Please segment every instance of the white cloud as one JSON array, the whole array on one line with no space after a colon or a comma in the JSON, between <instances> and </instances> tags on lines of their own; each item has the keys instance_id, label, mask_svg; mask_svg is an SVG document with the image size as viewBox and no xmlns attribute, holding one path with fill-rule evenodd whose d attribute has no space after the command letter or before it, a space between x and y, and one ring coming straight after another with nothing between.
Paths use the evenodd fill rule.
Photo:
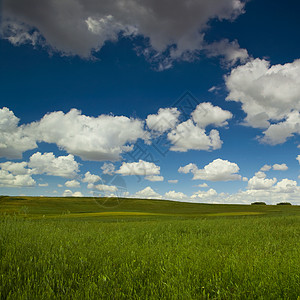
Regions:
<instances>
[{"instance_id":1,"label":"white cloud","mask_svg":"<svg viewBox=\"0 0 300 300\"><path fill-rule=\"evenodd\" d=\"M160 167L154 164L155 163L148 162L141 160L138 161L140 162L135 162L131 163L123 162L119 170L118 170L114 173L120 174L125 176L132 175L148 176L151 175L159 175L160 173Z\"/></svg>"},{"instance_id":2,"label":"white cloud","mask_svg":"<svg viewBox=\"0 0 300 300\"><path fill-rule=\"evenodd\" d=\"M293 62L282 65L273 65L272 67L268 61L260 59L255 59L242 66L239 66L232 70L230 75L225 77L226 85L229 91L229 94L226 99L236 101L242 103L242 108L247 115L245 121L246 124L256 128L265 128L264 135L260 141L274 145L285 142L287 138L300 133L300 114L299 116L300 104L299 98L300 90L300 59Z\"/></svg>"},{"instance_id":3,"label":"white cloud","mask_svg":"<svg viewBox=\"0 0 300 300\"><path fill-rule=\"evenodd\" d=\"M215 42L208 45L204 49L208 51L207 55L208 57L221 56L223 57L223 63L229 67L234 65L238 62L242 63L246 63L249 59L249 56L247 50L245 49L240 48L239 43L235 40L231 42L227 39L222 39L221 41Z\"/></svg>"},{"instance_id":4,"label":"white cloud","mask_svg":"<svg viewBox=\"0 0 300 300\"><path fill-rule=\"evenodd\" d=\"M146 123L149 129L155 131L159 133L163 133L169 130L174 128L177 124L180 113L177 109L178 108L160 108L157 114L148 115L146 119Z\"/></svg>"},{"instance_id":5,"label":"white cloud","mask_svg":"<svg viewBox=\"0 0 300 300\"><path fill-rule=\"evenodd\" d=\"M33 45L41 45L52 52L56 51L66 55L78 55L89 59L93 51L99 51L107 41L116 41L119 34L132 37L138 35L144 36L149 47L142 47L141 52L153 63L157 63L163 68L167 68L175 60L193 60L197 53L204 50L211 56L217 56L221 55L232 64L239 59L244 60L247 54L246 50L240 49L236 41L231 42L224 40L208 46L204 41L204 33L209 27L209 23L212 19L225 20L232 20L243 13L245 2L238 0L227 0L207 1L191 0L188 4L184 1L158 2L154 0L148 1L140 1L136 0L128 1L118 0L114 1L78 0L61 1L19 0L14 1L4 0L2 6L2 36L14 44L29 43ZM162 55L165 51L169 54Z\"/></svg>"},{"instance_id":6,"label":"white cloud","mask_svg":"<svg viewBox=\"0 0 300 300\"><path fill-rule=\"evenodd\" d=\"M170 149L172 151L185 152L189 150L213 150L221 148L222 144L218 131L213 128L207 136L205 129L208 125L213 125L218 127L225 126L228 124L227 120L232 118L232 114L228 111L224 110L217 106L213 106L210 102L203 102L205 103L200 103L192 113L190 119L177 125L177 127L167 134L169 140L173 144Z\"/></svg>"},{"instance_id":7,"label":"white cloud","mask_svg":"<svg viewBox=\"0 0 300 300\"><path fill-rule=\"evenodd\" d=\"M181 192L170 191L166 193L165 192L164 199L165 199L181 201L188 200L188 196Z\"/></svg>"},{"instance_id":8,"label":"white cloud","mask_svg":"<svg viewBox=\"0 0 300 300\"><path fill-rule=\"evenodd\" d=\"M119 160L122 154L133 150L134 145L138 139L143 139L145 143L150 143L150 133L144 130L144 121L123 116L101 115L97 117L91 117L82 115L80 111L73 109L66 114L60 111L46 114L41 120L17 127L18 120L11 111L6 108L2 110L3 117L2 124L3 129L0 133L0 156L14 157L21 156L24 151L37 147L36 142L40 142L53 143L70 154L79 156L84 160L100 161L107 160ZM196 125L192 119L177 125L179 112L176 108L160 109L157 115L149 115L147 119L148 126L156 132L162 133L166 130L172 129L167 136L168 140L172 143L170 150L173 151L185 152L189 150L213 150L221 148L222 143L218 131L214 129L207 135L205 129L200 127L210 125L223 126L227 124L227 119L231 117L231 113L220 108L212 106L210 103L201 103L193 113L193 118L197 123ZM114 170L113 164L105 163L102 168L104 174L113 174ZM32 146L23 147L24 143ZM168 120L166 125L162 120Z\"/></svg>"},{"instance_id":9,"label":"white cloud","mask_svg":"<svg viewBox=\"0 0 300 300\"><path fill-rule=\"evenodd\" d=\"M85 160L103 161L104 160L119 160L121 154L132 150L134 142L140 138L146 140L150 137L143 129L144 124L142 121L121 116L101 115L96 118L83 115L77 109L73 109L66 114L60 111L47 114L39 121L31 124L26 127L28 133L37 137L42 141L49 143L54 143L71 154L79 156Z\"/></svg>"},{"instance_id":10,"label":"white cloud","mask_svg":"<svg viewBox=\"0 0 300 300\"><path fill-rule=\"evenodd\" d=\"M115 192L119 189L115 186L102 184L97 184L99 185L95 185L94 188L100 191L105 192Z\"/></svg>"},{"instance_id":11,"label":"white cloud","mask_svg":"<svg viewBox=\"0 0 300 300\"><path fill-rule=\"evenodd\" d=\"M4 170L0 170L0 186L5 187L28 187L35 186L36 184L35 180L29 175L28 174L24 175L13 175L13 174L9 172Z\"/></svg>"},{"instance_id":12,"label":"white cloud","mask_svg":"<svg viewBox=\"0 0 300 300\"><path fill-rule=\"evenodd\" d=\"M71 178L75 176L79 170L78 163L74 159L73 155L55 157L54 153L47 153L41 154L39 151L31 156L28 165L32 170L33 174L43 174L68 178Z\"/></svg>"},{"instance_id":13,"label":"white cloud","mask_svg":"<svg viewBox=\"0 0 300 300\"><path fill-rule=\"evenodd\" d=\"M229 196L224 200L228 203L251 203L257 201L262 201L268 204L275 204L281 202L290 202L299 205L300 201L300 188L297 184L297 182L286 178L276 183L275 179L265 182L266 178L259 178L262 180L257 189L249 189L245 191L241 191L235 194Z\"/></svg>"},{"instance_id":14,"label":"white cloud","mask_svg":"<svg viewBox=\"0 0 300 300\"><path fill-rule=\"evenodd\" d=\"M189 163L189 164L183 167L180 167L178 170L178 172L182 173L187 174L190 172L194 173L195 172L199 169L198 168L195 164L191 163Z\"/></svg>"},{"instance_id":15,"label":"white cloud","mask_svg":"<svg viewBox=\"0 0 300 300\"><path fill-rule=\"evenodd\" d=\"M144 121L123 116L101 115L96 118L82 115L80 111L73 109L69 112L65 114L60 111L47 114L39 121L20 126L18 126L19 120L8 108L2 108L0 112L0 157L15 158L21 158L23 152L37 147L36 142L54 143L60 148L65 150L70 154L79 156L85 160L94 160L98 161L109 160L119 160L122 153L132 151L134 143L140 138L148 144L150 137L150 133L144 130Z\"/></svg>"},{"instance_id":16,"label":"white cloud","mask_svg":"<svg viewBox=\"0 0 300 300\"><path fill-rule=\"evenodd\" d=\"M174 184L178 183L178 180L168 180L168 183Z\"/></svg>"},{"instance_id":17,"label":"white cloud","mask_svg":"<svg viewBox=\"0 0 300 300\"><path fill-rule=\"evenodd\" d=\"M92 174L88 171L87 173L86 171L84 178L83 177L82 182L85 182L91 184L89 183L93 184L96 183L96 182L101 180L101 177L97 175Z\"/></svg>"},{"instance_id":18,"label":"white cloud","mask_svg":"<svg viewBox=\"0 0 300 300\"><path fill-rule=\"evenodd\" d=\"M285 143L288 138L292 137L296 134L300 134L300 113L297 111L293 111L287 115L284 121L274 124L270 125L267 130L263 131L264 136L259 139L264 143L270 144L273 145Z\"/></svg>"},{"instance_id":19,"label":"white cloud","mask_svg":"<svg viewBox=\"0 0 300 300\"><path fill-rule=\"evenodd\" d=\"M279 182L278 182L274 188L276 192L285 193L293 193L297 191L300 191L300 187L297 186L297 182L293 180L290 180L286 178L284 179L283 179Z\"/></svg>"},{"instance_id":20,"label":"white cloud","mask_svg":"<svg viewBox=\"0 0 300 300\"><path fill-rule=\"evenodd\" d=\"M61 184L57 184L57 186L61 188L62 187L64 186Z\"/></svg>"},{"instance_id":21,"label":"white cloud","mask_svg":"<svg viewBox=\"0 0 300 300\"><path fill-rule=\"evenodd\" d=\"M195 122L199 127L204 128L209 125L214 125L218 127L224 126L228 125L228 124L227 120L232 118L232 113L228 111L224 110L217 106L213 106L212 104L208 102L203 102L205 103L200 103L192 113L192 117Z\"/></svg>"},{"instance_id":22,"label":"white cloud","mask_svg":"<svg viewBox=\"0 0 300 300\"><path fill-rule=\"evenodd\" d=\"M209 186L205 183L201 183L203 184L199 184L198 187L207 188Z\"/></svg>"},{"instance_id":23,"label":"white cloud","mask_svg":"<svg viewBox=\"0 0 300 300\"><path fill-rule=\"evenodd\" d=\"M207 90L210 92L214 92L217 93L221 88L217 86L213 86Z\"/></svg>"},{"instance_id":24,"label":"white cloud","mask_svg":"<svg viewBox=\"0 0 300 300\"><path fill-rule=\"evenodd\" d=\"M250 190L262 190L271 188L277 181L277 179L275 178L271 179L267 179L265 173L261 171L258 172L254 174L256 175L249 179L247 188Z\"/></svg>"},{"instance_id":25,"label":"white cloud","mask_svg":"<svg viewBox=\"0 0 300 300\"><path fill-rule=\"evenodd\" d=\"M300 165L300 155L298 155L296 159L297 159L299 163Z\"/></svg>"},{"instance_id":26,"label":"white cloud","mask_svg":"<svg viewBox=\"0 0 300 300\"><path fill-rule=\"evenodd\" d=\"M17 163L9 161L2 163L0 163L0 167L3 171L4 170L8 171L14 175L23 175L30 174L31 172L31 170L27 168L28 166L27 162L23 162Z\"/></svg>"},{"instance_id":27,"label":"white cloud","mask_svg":"<svg viewBox=\"0 0 300 300\"><path fill-rule=\"evenodd\" d=\"M111 163L104 163L102 167L101 167L103 174L105 174L112 175L115 171L115 166Z\"/></svg>"},{"instance_id":28,"label":"white cloud","mask_svg":"<svg viewBox=\"0 0 300 300\"><path fill-rule=\"evenodd\" d=\"M32 170L28 168L27 169L28 165L26 162L22 162L18 163L7 161L8 162L0 163L0 186L5 187L24 187L35 186L36 184L35 180L31 177L32 171Z\"/></svg>"},{"instance_id":29,"label":"white cloud","mask_svg":"<svg viewBox=\"0 0 300 300\"><path fill-rule=\"evenodd\" d=\"M88 183L87 188L89 189L93 189L95 185L93 184L95 183Z\"/></svg>"},{"instance_id":30,"label":"white cloud","mask_svg":"<svg viewBox=\"0 0 300 300\"><path fill-rule=\"evenodd\" d=\"M195 193L191 196L191 199L195 200L198 199L205 200L213 198L219 194L212 188L207 191L201 191L201 190Z\"/></svg>"},{"instance_id":31,"label":"white cloud","mask_svg":"<svg viewBox=\"0 0 300 300\"><path fill-rule=\"evenodd\" d=\"M288 168L286 164L274 164L273 166L273 170L279 170L284 171L288 170Z\"/></svg>"},{"instance_id":32,"label":"white cloud","mask_svg":"<svg viewBox=\"0 0 300 300\"><path fill-rule=\"evenodd\" d=\"M161 199L162 197L161 195L156 192L150 187L149 186L144 189L135 193L134 197L136 198L149 199Z\"/></svg>"},{"instance_id":33,"label":"white cloud","mask_svg":"<svg viewBox=\"0 0 300 300\"><path fill-rule=\"evenodd\" d=\"M47 187L50 185L47 183L39 183L38 186L41 187Z\"/></svg>"},{"instance_id":34,"label":"white cloud","mask_svg":"<svg viewBox=\"0 0 300 300\"><path fill-rule=\"evenodd\" d=\"M259 170L264 172L266 171L268 171L273 167L271 166L266 164Z\"/></svg>"},{"instance_id":35,"label":"white cloud","mask_svg":"<svg viewBox=\"0 0 300 300\"><path fill-rule=\"evenodd\" d=\"M75 180L73 180L65 182L65 186L69 188L76 188L80 187L80 182L79 182Z\"/></svg>"},{"instance_id":36,"label":"white cloud","mask_svg":"<svg viewBox=\"0 0 300 300\"><path fill-rule=\"evenodd\" d=\"M220 139L219 132L214 129L210 131L209 135L206 135L205 130L195 125L191 120L182 123L178 125L175 129L168 133L168 138L171 142L173 144L170 149L171 151L186 152L189 150L213 150L221 148L222 142Z\"/></svg>"},{"instance_id":37,"label":"white cloud","mask_svg":"<svg viewBox=\"0 0 300 300\"><path fill-rule=\"evenodd\" d=\"M24 126L18 126L19 122L19 118L16 117L13 112L8 109L9 108L3 107L5 108L0 109L0 157L13 158L22 158L22 153L29 150L36 148L37 146L34 138L29 137L24 131Z\"/></svg>"},{"instance_id":38,"label":"white cloud","mask_svg":"<svg viewBox=\"0 0 300 300\"><path fill-rule=\"evenodd\" d=\"M244 182L248 182L248 178L246 177L242 177L242 181Z\"/></svg>"},{"instance_id":39,"label":"white cloud","mask_svg":"<svg viewBox=\"0 0 300 300\"><path fill-rule=\"evenodd\" d=\"M179 172L186 174L190 172L194 174L193 179L195 180L199 179L203 180L216 181L222 181L241 180L241 175L237 174L239 172L239 168L237 164L228 161L228 160L216 159L203 168L204 169L200 169L194 164L189 164L185 166L178 169Z\"/></svg>"},{"instance_id":40,"label":"white cloud","mask_svg":"<svg viewBox=\"0 0 300 300\"><path fill-rule=\"evenodd\" d=\"M164 177L163 176L153 175L149 175L151 176L146 176L145 179L153 182L163 181L164 179Z\"/></svg>"},{"instance_id":41,"label":"white cloud","mask_svg":"<svg viewBox=\"0 0 300 300\"><path fill-rule=\"evenodd\" d=\"M79 191L73 193L71 190L66 190L64 191L62 196L65 197L84 197L82 193Z\"/></svg>"}]
</instances>

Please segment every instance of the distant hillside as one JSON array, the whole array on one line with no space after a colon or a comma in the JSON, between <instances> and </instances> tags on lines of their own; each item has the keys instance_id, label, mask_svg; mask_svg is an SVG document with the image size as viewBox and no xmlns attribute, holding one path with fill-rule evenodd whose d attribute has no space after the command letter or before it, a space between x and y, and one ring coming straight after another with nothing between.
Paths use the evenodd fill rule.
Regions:
<instances>
[{"instance_id":1,"label":"distant hillside","mask_svg":"<svg viewBox=\"0 0 300 300\"><path fill-rule=\"evenodd\" d=\"M68 197L70 198L58 197L18 197L0 196L0 213L16 214L31 217L79 217L132 216L171 216L194 217L221 216L238 216L249 215L272 214L280 214L284 211L292 214L296 214L300 213L300 206L274 206L268 205L262 206L218 204L207 204L191 203L162 200L153 200L126 198L94 198L90 197L82 198Z\"/></svg>"}]
</instances>

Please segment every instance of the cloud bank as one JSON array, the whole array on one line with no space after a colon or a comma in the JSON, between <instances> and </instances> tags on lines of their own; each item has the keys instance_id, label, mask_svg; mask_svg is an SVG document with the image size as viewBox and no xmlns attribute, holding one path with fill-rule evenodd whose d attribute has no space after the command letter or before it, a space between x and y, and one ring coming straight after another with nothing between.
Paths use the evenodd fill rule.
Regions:
<instances>
[{"instance_id":1,"label":"cloud bank","mask_svg":"<svg viewBox=\"0 0 300 300\"><path fill-rule=\"evenodd\" d=\"M292 63L280 64L271 66L270 62L257 58L244 65L234 68L229 75L225 77L226 84L229 94L226 99L242 103L242 108L247 115L244 121L246 125L263 129L263 136L259 138L261 142L273 145L284 143L287 139L300 134L300 59L296 60Z\"/></svg>"}]
</instances>

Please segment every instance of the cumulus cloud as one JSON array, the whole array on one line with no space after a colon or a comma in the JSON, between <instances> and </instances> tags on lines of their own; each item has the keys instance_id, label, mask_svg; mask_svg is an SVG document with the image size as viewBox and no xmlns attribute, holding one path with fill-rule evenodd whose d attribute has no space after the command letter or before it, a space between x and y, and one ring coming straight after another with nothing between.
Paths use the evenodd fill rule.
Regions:
<instances>
[{"instance_id":1,"label":"cumulus cloud","mask_svg":"<svg viewBox=\"0 0 300 300\"><path fill-rule=\"evenodd\" d=\"M119 189L117 187L112 185L98 184L99 185L94 185L94 188L98 190L106 193L107 192L115 192Z\"/></svg>"},{"instance_id":2,"label":"cumulus cloud","mask_svg":"<svg viewBox=\"0 0 300 300\"><path fill-rule=\"evenodd\" d=\"M157 114L153 114L149 115L146 119L146 123L149 129L155 131L159 133L163 133L175 127L179 121L178 119L180 114L180 112L176 109L178 108L160 108Z\"/></svg>"},{"instance_id":3,"label":"cumulus cloud","mask_svg":"<svg viewBox=\"0 0 300 300\"><path fill-rule=\"evenodd\" d=\"M266 164L259 170L264 172L266 171L268 171L273 167L271 166Z\"/></svg>"},{"instance_id":4,"label":"cumulus cloud","mask_svg":"<svg viewBox=\"0 0 300 300\"><path fill-rule=\"evenodd\" d=\"M9 159L18 158L22 158L22 153L28 150L35 149L37 145L34 138L28 136L24 130L24 126L18 126L19 122L19 118L16 117L13 112L8 109L9 108L3 107L5 108L0 109L0 157L5 157Z\"/></svg>"},{"instance_id":5,"label":"cumulus cloud","mask_svg":"<svg viewBox=\"0 0 300 300\"><path fill-rule=\"evenodd\" d=\"M277 170L284 171L288 170L288 168L286 164L274 164L272 168L274 169L272 170Z\"/></svg>"},{"instance_id":6,"label":"cumulus cloud","mask_svg":"<svg viewBox=\"0 0 300 300\"><path fill-rule=\"evenodd\" d=\"M220 139L219 132L214 129L210 131L209 135L206 135L205 129L203 129L195 125L191 119L187 121L182 123L178 125L175 129L168 133L168 138L172 145L170 149L171 151L186 152L189 150L213 150L221 148L222 142Z\"/></svg>"},{"instance_id":7,"label":"cumulus cloud","mask_svg":"<svg viewBox=\"0 0 300 300\"><path fill-rule=\"evenodd\" d=\"M267 165L265 165L259 170L263 172L268 171L271 169L275 170L279 170L283 171L288 170L288 168L286 164L274 164L273 166L269 165L265 164Z\"/></svg>"},{"instance_id":8,"label":"cumulus cloud","mask_svg":"<svg viewBox=\"0 0 300 300\"><path fill-rule=\"evenodd\" d=\"M288 138L292 137L296 134L300 134L300 113L297 111L293 111L287 115L284 121L274 124L270 125L267 130L263 131L264 137L260 138L261 142L273 145L285 143Z\"/></svg>"},{"instance_id":9,"label":"cumulus cloud","mask_svg":"<svg viewBox=\"0 0 300 300\"><path fill-rule=\"evenodd\" d=\"M221 108L217 106L213 106L212 104L208 102L204 102L204 103L199 104L196 108L192 113L192 117L195 122L199 127L204 128L208 126L209 125L214 125L218 127L224 126L228 125L228 124L227 120L232 118L232 113Z\"/></svg>"},{"instance_id":10,"label":"cumulus cloud","mask_svg":"<svg viewBox=\"0 0 300 300\"><path fill-rule=\"evenodd\" d=\"M156 192L149 186L144 189L135 193L134 196L135 198L150 199L160 199L163 197L158 193Z\"/></svg>"},{"instance_id":11,"label":"cumulus cloud","mask_svg":"<svg viewBox=\"0 0 300 300\"><path fill-rule=\"evenodd\" d=\"M80 182L79 182L75 180L73 180L65 182L65 186L71 188L76 188L80 187Z\"/></svg>"},{"instance_id":12,"label":"cumulus cloud","mask_svg":"<svg viewBox=\"0 0 300 300\"><path fill-rule=\"evenodd\" d=\"M163 176L153 175L149 175L151 176L146 176L145 179L153 182L163 181L164 179L164 177Z\"/></svg>"},{"instance_id":13,"label":"cumulus cloud","mask_svg":"<svg viewBox=\"0 0 300 300\"><path fill-rule=\"evenodd\" d=\"M28 133L39 138L39 141L50 143L54 143L65 150L69 153L80 157L85 160L103 161L104 160L119 160L121 154L132 150L133 144L137 139L141 138L145 140L149 138L143 127L144 125L142 121L121 116L101 115L96 118L83 115L77 109L73 109L65 114L61 111L49 113L43 117L40 121L29 124L26 128Z\"/></svg>"},{"instance_id":14,"label":"cumulus cloud","mask_svg":"<svg viewBox=\"0 0 300 300\"><path fill-rule=\"evenodd\" d=\"M296 161L297 159L300 165L300 155L298 155L296 159Z\"/></svg>"},{"instance_id":15,"label":"cumulus cloud","mask_svg":"<svg viewBox=\"0 0 300 300\"><path fill-rule=\"evenodd\" d=\"M79 191L73 193L71 190L66 190L64 191L62 196L65 197L83 197L83 194Z\"/></svg>"},{"instance_id":16,"label":"cumulus cloud","mask_svg":"<svg viewBox=\"0 0 300 300\"><path fill-rule=\"evenodd\" d=\"M237 164L228 161L228 160L216 159L202 169L198 169L196 165L191 163L183 167L181 167L177 170L181 173L193 173L193 180L198 180L198 179L202 180L217 181L222 181L241 180L241 175L237 174L239 172L239 168Z\"/></svg>"},{"instance_id":17,"label":"cumulus cloud","mask_svg":"<svg viewBox=\"0 0 300 300\"><path fill-rule=\"evenodd\" d=\"M215 1L193 0L188 2L182 1L169 1L159 2L155 0L141 2L137 0L128 1L118 0L114 1L78 0L59 1L51 0L4 0L2 4L2 18L1 35L12 43L17 45L27 43L34 45L40 45L52 52L56 51L65 55L78 55L85 58L91 58L93 51L99 51L107 41L115 41L121 36L128 36L133 37L139 35L145 38L145 43L140 52L146 56L151 62L155 62L164 68L168 67L175 60L192 60L200 51L204 51L211 56L222 56L231 64L239 59L244 61L247 54L246 50L240 49L236 41L230 42L225 40L208 45L204 40L205 31L209 26L209 21L213 19L226 20L233 20L238 16L243 13L245 2L238 0L219 0Z\"/></svg>"},{"instance_id":18,"label":"cumulus cloud","mask_svg":"<svg viewBox=\"0 0 300 300\"><path fill-rule=\"evenodd\" d=\"M250 203L256 201L261 201L265 202L269 204L275 204L281 202L289 202L299 205L300 201L300 187L298 186L296 181L285 178L280 181L276 183L276 178L271 179L265 179L265 177L260 175L253 176L258 178L262 181L253 189L248 189L245 191L241 191L235 194L230 195L226 199L226 203ZM271 180L267 182L266 180Z\"/></svg>"},{"instance_id":19,"label":"cumulus cloud","mask_svg":"<svg viewBox=\"0 0 300 300\"><path fill-rule=\"evenodd\" d=\"M247 115L245 119L245 124L257 128L261 128L265 129L264 134L260 139L262 142L274 145L284 143L288 138L300 133L300 114L299 116L300 104L299 98L300 90L300 60L298 59L291 63L287 63L283 65L275 65L271 66L269 62L263 59L254 59L246 64L233 69L229 75L225 77L226 85L229 91L229 94L226 99L242 103L242 108Z\"/></svg>"},{"instance_id":20,"label":"cumulus cloud","mask_svg":"<svg viewBox=\"0 0 300 300\"><path fill-rule=\"evenodd\" d=\"M166 193L165 192L164 199L165 199L181 201L188 200L188 196L181 192L170 191Z\"/></svg>"},{"instance_id":21,"label":"cumulus cloud","mask_svg":"<svg viewBox=\"0 0 300 300\"><path fill-rule=\"evenodd\" d=\"M249 59L249 55L246 49L244 49L240 48L239 43L235 40L231 42L227 39L223 39L223 40L206 45L205 49L207 52L207 56L210 57L219 56L223 57L223 63L226 65L230 67L234 65L239 62L242 63L246 63Z\"/></svg>"},{"instance_id":22,"label":"cumulus cloud","mask_svg":"<svg viewBox=\"0 0 300 300\"><path fill-rule=\"evenodd\" d=\"M15 175L12 173L6 170L2 169L0 169L0 186L3 187L31 187L36 185L36 183L34 179L28 174L19 175Z\"/></svg>"},{"instance_id":23,"label":"cumulus cloud","mask_svg":"<svg viewBox=\"0 0 300 300\"><path fill-rule=\"evenodd\" d=\"M219 194L212 188L207 191L202 191L200 190L192 195L191 198L191 199L195 200L198 199L205 200L213 198Z\"/></svg>"},{"instance_id":24,"label":"cumulus cloud","mask_svg":"<svg viewBox=\"0 0 300 300\"><path fill-rule=\"evenodd\" d=\"M198 187L207 188L209 186L205 183L201 183L203 184L199 184Z\"/></svg>"},{"instance_id":25,"label":"cumulus cloud","mask_svg":"<svg viewBox=\"0 0 300 300\"><path fill-rule=\"evenodd\" d=\"M39 183L38 186L41 187L47 187L50 185L47 183Z\"/></svg>"},{"instance_id":26,"label":"cumulus cloud","mask_svg":"<svg viewBox=\"0 0 300 300\"><path fill-rule=\"evenodd\" d=\"M140 162L135 162L131 163L123 162L119 170L118 170L114 173L120 174L125 176L132 175L148 176L153 175L159 175L160 173L160 167L156 165L153 163L141 160L138 161Z\"/></svg>"},{"instance_id":27,"label":"cumulus cloud","mask_svg":"<svg viewBox=\"0 0 300 300\"><path fill-rule=\"evenodd\" d=\"M274 188L275 191L281 193L293 193L299 191L300 191L300 187L297 186L297 182L296 181L285 178L278 182Z\"/></svg>"},{"instance_id":28,"label":"cumulus cloud","mask_svg":"<svg viewBox=\"0 0 300 300\"><path fill-rule=\"evenodd\" d=\"M131 151L135 142L141 137L147 144L150 138L150 133L144 130L144 121L123 116L101 115L96 118L82 115L80 111L73 109L66 114L60 111L47 114L39 121L19 126L18 127L19 119L7 107L0 110L0 157L13 158L21 158L23 152L37 147L36 142L54 143L60 148L65 150L72 155L76 155L85 160L103 161L108 160L119 160L122 153Z\"/></svg>"},{"instance_id":29,"label":"cumulus cloud","mask_svg":"<svg viewBox=\"0 0 300 300\"><path fill-rule=\"evenodd\" d=\"M267 179L265 173L261 171L258 172L254 174L256 175L249 179L247 188L250 190L259 190L268 189L272 187L277 181L277 179L275 178L271 179Z\"/></svg>"},{"instance_id":30,"label":"cumulus cloud","mask_svg":"<svg viewBox=\"0 0 300 300\"><path fill-rule=\"evenodd\" d=\"M47 153L41 154L39 151L31 156L29 162L19 162L19 163L8 161L0 164L1 177L0 182L0 186L35 186L36 184L35 180L31 177L32 175L43 174L68 178L74 177L77 173L79 171L78 164L74 159L73 155L55 157L53 153ZM75 187L76 181L74 180L66 183L66 186L71 187ZM39 186L48 186L48 184L39 184Z\"/></svg>"},{"instance_id":31,"label":"cumulus cloud","mask_svg":"<svg viewBox=\"0 0 300 300\"><path fill-rule=\"evenodd\" d=\"M182 173L187 174L190 172L195 173L198 169L198 168L195 164L191 163L189 163L189 164L183 167L180 167L178 170L178 172Z\"/></svg>"},{"instance_id":32,"label":"cumulus cloud","mask_svg":"<svg viewBox=\"0 0 300 300\"><path fill-rule=\"evenodd\" d=\"M217 106L213 106L210 102L205 102L199 104L191 114L191 118L186 121L179 124L167 135L168 139L172 144L170 150L172 151L185 152L189 150L206 150L206 151L218 149L222 147L222 142L220 138L219 133L216 129L212 129L207 135L205 128L210 125L218 127L226 126L228 124L227 120L232 118L232 114L228 111L224 110Z\"/></svg>"},{"instance_id":33,"label":"cumulus cloud","mask_svg":"<svg viewBox=\"0 0 300 300\"><path fill-rule=\"evenodd\" d=\"M138 139L142 139L146 144L150 144L151 133L144 129L145 121L123 116L101 115L97 117L91 117L84 115L77 109L73 109L66 113L59 111L46 114L41 120L20 126L18 126L19 119L13 113L4 107L0 112L3 116L0 126L3 130L0 133L0 156L13 157L21 157L23 152L37 147L36 142L53 143L70 154L78 156L84 160L99 161L109 160L113 161L121 159L122 154L132 151L134 146ZM204 127L209 125L222 126L227 124L227 119L231 118L231 113L208 103L202 103L195 109L190 120L178 124L179 111L175 108L160 109L157 115L149 115L146 120L149 128L155 133L161 134L169 130L167 138L171 143L171 151L185 152L189 150L212 150L219 149L222 144L218 130L212 129L207 135ZM106 163L102 166L103 174L114 174L114 165L110 163ZM165 124L163 120L169 120Z\"/></svg>"},{"instance_id":34,"label":"cumulus cloud","mask_svg":"<svg viewBox=\"0 0 300 300\"><path fill-rule=\"evenodd\" d=\"M104 163L102 167L101 167L103 174L105 174L112 175L115 171L115 166L111 163Z\"/></svg>"},{"instance_id":35,"label":"cumulus cloud","mask_svg":"<svg viewBox=\"0 0 300 300\"><path fill-rule=\"evenodd\" d=\"M93 184L101 180L101 177L97 175L92 174L88 171L87 173L86 171L84 178L83 177L82 182L89 183L89 184Z\"/></svg>"},{"instance_id":36,"label":"cumulus cloud","mask_svg":"<svg viewBox=\"0 0 300 300\"><path fill-rule=\"evenodd\" d=\"M54 153L47 153L41 154L39 151L31 156L28 165L32 170L33 174L43 174L68 178L75 177L79 169L78 163L74 159L73 155L55 157Z\"/></svg>"},{"instance_id":37,"label":"cumulus cloud","mask_svg":"<svg viewBox=\"0 0 300 300\"><path fill-rule=\"evenodd\" d=\"M14 175L24 175L29 174L32 172L29 168L28 170L28 166L27 162L22 162L18 163L9 161L6 161L8 162L0 163L0 168L13 174Z\"/></svg>"}]
</instances>

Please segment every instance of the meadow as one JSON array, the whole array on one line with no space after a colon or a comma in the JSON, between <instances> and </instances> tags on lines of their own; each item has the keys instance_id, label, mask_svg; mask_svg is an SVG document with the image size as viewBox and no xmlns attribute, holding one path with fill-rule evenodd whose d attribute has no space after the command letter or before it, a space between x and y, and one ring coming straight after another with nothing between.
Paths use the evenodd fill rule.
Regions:
<instances>
[{"instance_id":1,"label":"meadow","mask_svg":"<svg viewBox=\"0 0 300 300\"><path fill-rule=\"evenodd\" d=\"M298 299L300 292L300 206L245 205L220 205L198 204L156 200L123 199L59 198L0 197L0 299Z\"/></svg>"}]
</instances>

